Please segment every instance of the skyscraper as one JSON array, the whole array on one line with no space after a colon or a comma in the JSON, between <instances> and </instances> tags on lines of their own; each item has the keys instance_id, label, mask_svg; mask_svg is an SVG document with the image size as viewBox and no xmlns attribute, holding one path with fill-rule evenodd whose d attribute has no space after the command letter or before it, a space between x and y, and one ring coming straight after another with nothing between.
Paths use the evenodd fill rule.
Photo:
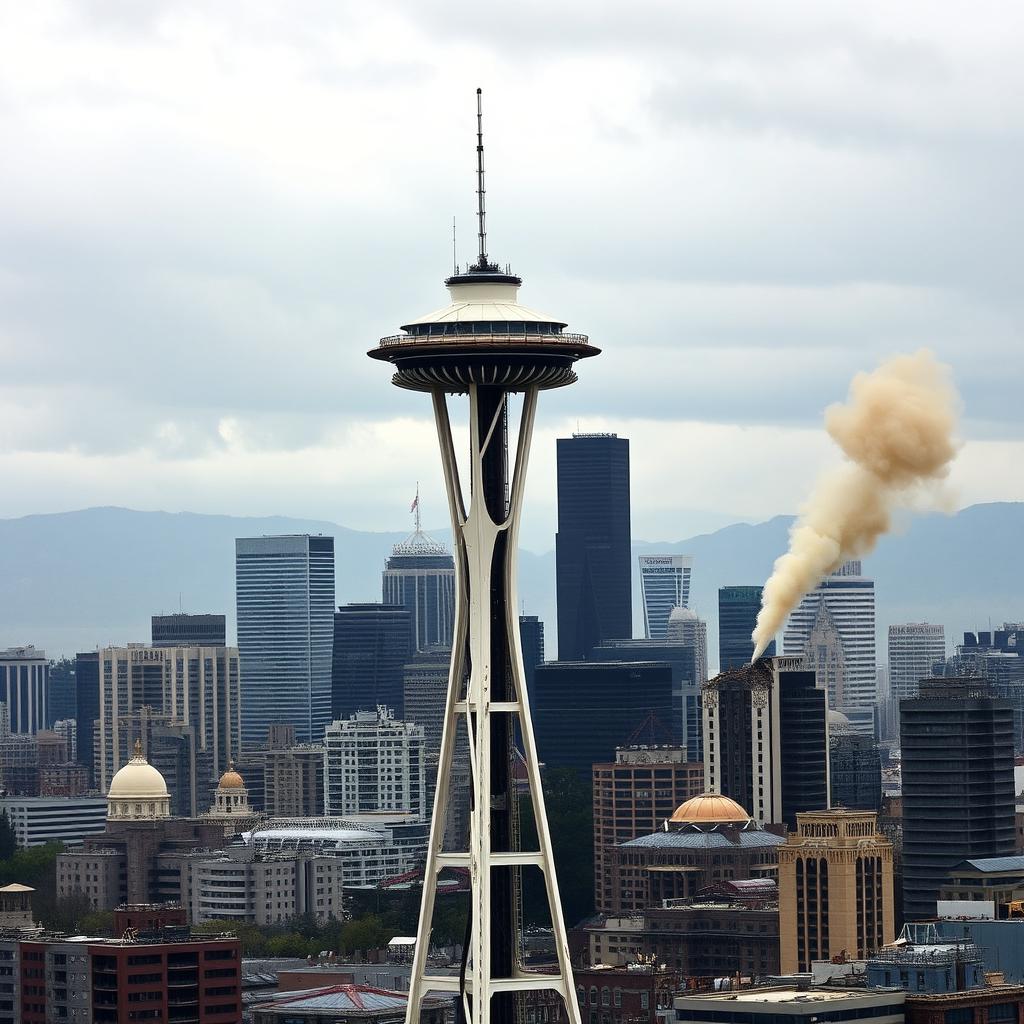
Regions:
<instances>
[{"instance_id":1,"label":"skyscraper","mask_svg":"<svg viewBox=\"0 0 1024 1024\"><path fill-rule=\"evenodd\" d=\"M741 667L751 662L754 648L752 634L761 605L763 586L725 586L719 588L718 600L719 654L719 671ZM765 657L772 657L777 652L774 639L765 651Z\"/></svg>"},{"instance_id":2,"label":"skyscraper","mask_svg":"<svg viewBox=\"0 0 1024 1024\"><path fill-rule=\"evenodd\" d=\"M1010 701L993 696L990 684L982 679L936 679L921 681L917 696L900 702L900 742L902 762L903 842L903 909L906 920L923 920L936 916L936 900L948 871L966 859L1013 855L1015 848L1013 710Z\"/></svg>"},{"instance_id":3,"label":"skyscraper","mask_svg":"<svg viewBox=\"0 0 1024 1024\"><path fill-rule=\"evenodd\" d=\"M47 727L47 711L49 664L44 652L30 645L0 651L0 701L7 706L11 733L33 735Z\"/></svg>"},{"instance_id":4,"label":"skyscraper","mask_svg":"<svg viewBox=\"0 0 1024 1024\"><path fill-rule=\"evenodd\" d=\"M903 700L916 695L919 681L934 676L933 668L944 661L946 654L944 626L926 623L891 624L888 629L888 655L889 697L894 700Z\"/></svg>"},{"instance_id":5,"label":"skyscraper","mask_svg":"<svg viewBox=\"0 0 1024 1024\"><path fill-rule=\"evenodd\" d=\"M411 653L412 634L410 612L405 606L372 603L342 605L334 614L334 631L332 673L332 715L333 719L346 718L358 711L373 711L380 705L391 707L399 718L403 718L403 671Z\"/></svg>"},{"instance_id":6,"label":"skyscraper","mask_svg":"<svg viewBox=\"0 0 1024 1024\"><path fill-rule=\"evenodd\" d=\"M556 585L559 661L579 661L588 658L594 646L605 640L631 638L632 626L629 441L614 434L578 434L557 440L557 494Z\"/></svg>"},{"instance_id":7,"label":"skyscraper","mask_svg":"<svg viewBox=\"0 0 1024 1024\"><path fill-rule=\"evenodd\" d=\"M519 615L520 634L523 656L523 662L528 694L532 696L534 691L535 671L536 667L545 661L544 623L536 616Z\"/></svg>"},{"instance_id":8,"label":"skyscraper","mask_svg":"<svg viewBox=\"0 0 1024 1024\"><path fill-rule=\"evenodd\" d=\"M324 765L325 814L330 817L375 813L408 813L422 819L426 813L425 757L423 726L395 719L391 709L382 707L369 711L361 711L346 719L332 722L324 733L325 759Z\"/></svg>"},{"instance_id":9,"label":"skyscraper","mask_svg":"<svg viewBox=\"0 0 1024 1024\"><path fill-rule=\"evenodd\" d=\"M437 645L451 646L453 633L455 581L454 558L445 546L422 533L418 495L414 507L416 519L414 532L402 542L395 545L384 569L382 583L383 604L391 606L402 606L409 612L411 652L421 651Z\"/></svg>"},{"instance_id":10,"label":"skyscraper","mask_svg":"<svg viewBox=\"0 0 1024 1024\"><path fill-rule=\"evenodd\" d=\"M691 646L694 651L696 682L701 687L708 678L707 643L707 624L691 609L677 607L671 610L666 630L666 639L671 642Z\"/></svg>"},{"instance_id":11,"label":"skyscraper","mask_svg":"<svg viewBox=\"0 0 1024 1024\"><path fill-rule=\"evenodd\" d=\"M823 600L842 640L844 656L843 701L841 709L870 709L876 704L876 657L874 581L862 575L862 565L858 559L847 562L806 595L789 617L784 634L784 652L786 656L803 656L811 629L818 612L819 603Z\"/></svg>"},{"instance_id":12,"label":"skyscraper","mask_svg":"<svg viewBox=\"0 0 1024 1024\"><path fill-rule=\"evenodd\" d=\"M286 535L236 539L236 595L238 640L242 675L242 741L245 748L254 749L265 741L269 725L280 722L294 723L299 742L319 742L331 717L331 682L335 577L333 537Z\"/></svg>"},{"instance_id":13,"label":"skyscraper","mask_svg":"<svg viewBox=\"0 0 1024 1024\"><path fill-rule=\"evenodd\" d=\"M708 791L728 796L742 806L751 808L753 818L762 824L783 824L795 828L797 812L828 808L829 743L826 722L826 693L815 685L814 673L804 670L801 658L775 657L719 674L704 686L704 759Z\"/></svg>"},{"instance_id":14,"label":"skyscraper","mask_svg":"<svg viewBox=\"0 0 1024 1024\"><path fill-rule=\"evenodd\" d=\"M818 686L823 687L828 693L829 707L837 709L845 705L845 656L842 638L824 599L820 598L815 612L815 616L805 643L803 655L805 668L815 673Z\"/></svg>"},{"instance_id":15,"label":"skyscraper","mask_svg":"<svg viewBox=\"0 0 1024 1024\"><path fill-rule=\"evenodd\" d=\"M96 772L95 741L100 713L100 687L99 656L98 652L82 652L76 654L75 664L76 700L75 718L77 738L76 746L78 759L89 771L91 784L96 785Z\"/></svg>"},{"instance_id":16,"label":"skyscraper","mask_svg":"<svg viewBox=\"0 0 1024 1024\"><path fill-rule=\"evenodd\" d=\"M226 647L226 617L221 614L203 614L173 613L162 615L153 615L151 619L151 638L153 647Z\"/></svg>"},{"instance_id":17,"label":"skyscraper","mask_svg":"<svg viewBox=\"0 0 1024 1024\"><path fill-rule=\"evenodd\" d=\"M631 734L651 716L668 728L674 744L679 745L681 721L672 679L672 666L666 662L575 662L549 661L537 668L533 711L539 757L546 766L574 768L583 780L590 780L593 764L611 762L617 747L631 742Z\"/></svg>"},{"instance_id":18,"label":"skyscraper","mask_svg":"<svg viewBox=\"0 0 1024 1024\"><path fill-rule=\"evenodd\" d=\"M645 638L650 639L663 639L666 633L669 615L674 607L689 607L692 564L692 557L687 555L648 555L639 557L641 596L643 606Z\"/></svg>"}]
</instances>

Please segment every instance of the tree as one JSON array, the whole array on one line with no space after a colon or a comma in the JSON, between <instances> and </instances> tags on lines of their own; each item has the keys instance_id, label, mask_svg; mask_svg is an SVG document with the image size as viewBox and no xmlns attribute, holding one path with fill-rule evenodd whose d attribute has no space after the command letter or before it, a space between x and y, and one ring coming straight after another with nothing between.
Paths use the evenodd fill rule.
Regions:
<instances>
[{"instance_id":1,"label":"tree","mask_svg":"<svg viewBox=\"0 0 1024 1024\"><path fill-rule=\"evenodd\" d=\"M567 926L593 914L593 799L591 790L573 768L553 768L543 772L542 783L562 908ZM541 873L537 870L524 869L523 874L523 902L525 923L549 925L551 920ZM521 798L522 849L536 849L537 837L531 798L527 795Z\"/></svg>"},{"instance_id":2,"label":"tree","mask_svg":"<svg viewBox=\"0 0 1024 1024\"><path fill-rule=\"evenodd\" d=\"M17 837L5 809L0 815L0 861L5 861L14 856L17 851Z\"/></svg>"}]
</instances>

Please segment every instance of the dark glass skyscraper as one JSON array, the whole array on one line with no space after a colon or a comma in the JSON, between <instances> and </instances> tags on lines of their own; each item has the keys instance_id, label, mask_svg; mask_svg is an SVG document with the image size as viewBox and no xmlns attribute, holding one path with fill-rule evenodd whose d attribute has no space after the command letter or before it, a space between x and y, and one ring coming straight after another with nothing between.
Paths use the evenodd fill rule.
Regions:
<instances>
[{"instance_id":1,"label":"dark glass skyscraper","mask_svg":"<svg viewBox=\"0 0 1024 1024\"><path fill-rule=\"evenodd\" d=\"M544 624L537 616L520 615L519 619L520 635L523 657L524 670L528 695L532 701L535 685L535 668L545 661Z\"/></svg>"},{"instance_id":2,"label":"dark glass skyscraper","mask_svg":"<svg viewBox=\"0 0 1024 1024\"><path fill-rule=\"evenodd\" d=\"M99 651L76 653L75 681L77 756L79 763L87 767L95 784L95 764L94 729L100 715L100 684Z\"/></svg>"},{"instance_id":3,"label":"dark glass skyscraper","mask_svg":"<svg viewBox=\"0 0 1024 1024\"><path fill-rule=\"evenodd\" d=\"M672 722L675 711L671 665L665 662L558 662L547 662L537 667L533 716L539 758L547 767L571 767L589 781L593 764L613 762L616 748L628 742L632 733L651 715L663 723Z\"/></svg>"},{"instance_id":4,"label":"dark glass skyscraper","mask_svg":"<svg viewBox=\"0 0 1024 1024\"><path fill-rule=\"evenodd\" d=\"M226 617L221 614L202 614L174 613L165 615L154 615L151 619L152 647L226 647Z\"/></svg>"},{"instance_id":5,"label":"dark glass skyscraper","mask_svg":"<svg viewBox=\"0 0 1024 1024\"><path fill-rule=\"evenodd\" d=\"M299 742L320 742L331 716L333 627L335 576L333 536L286 535L236 539L236 593L238 644L241 661L242 713L242 745L251 750L263 744L272 723L293 723Z\"/></svg>"},{"instance_id":6,"label":"dark glass skyscraper","mask_svg":"<svg viewBox=\"0 0 1024 1024\"><path fill-rule=\"evenodd\" d=\"M559 659L566 662L590 658L593 647L605 640L632 638L632 621L629 441L612 434L579 434L557 440L557 493L556 584Z\"/></svg>"},{"instance_id":7,"label":"dark glass skyscraper","mask_svg":"<svg viewBox=\"0 0 1024 1024\"><path fill-rule=\"evenodd\" d=\"M408 610L412 652L422 651L438 645L451 646L453 634L454 618L455 573L453 556L443 545L427 536L418 528L403 542L396 545L386 563L382 583L382 596L384 605L403 606Z\"/></svg>"},{"instance_id":8,"label":"dark glass skyscraper","mask_svg":"<svg viewBox=\"0 0 1024 1024\"><path fill-rule=\"evenodd\" d=\"M410 613L405 607L372 603L342 605L334 614L334 635L332 673L332 719L347 718L359 711L375 711L379 704L392 708L400 721L404 717L403 678L404 667L411 655Z\"/></svg>"},{"instance_id":9,"label":"dark glass skyscraper","mask_svg":"<svg viewBox=\"0 0 1024 1024\"><path fill-rule=\"evenodd\" d=\"M900 741L902 760L903 848L903 907L906 920L921 920L935 917L937 897L950 869L966 859L1005 856L1015 854L1015 823L1013 709L1010 701L994 696L987 680L974 678L920 680L918 696L900 701Z\"/></svg>"},{"instance_id":10,"label":"dark glass skyscraper","mask_svg":"<svg viewBox=\"0 0 1024 1024\"><path fill-rule=\"evenodd\" d=\"M761 605L762 586L725 586L719 588L718 604L719 652L719 671L740 667L750 663L755 645L751 637ZM776 646L774 639L764 653L766 657L775 656Z\"/></svg>"}]
</instances>

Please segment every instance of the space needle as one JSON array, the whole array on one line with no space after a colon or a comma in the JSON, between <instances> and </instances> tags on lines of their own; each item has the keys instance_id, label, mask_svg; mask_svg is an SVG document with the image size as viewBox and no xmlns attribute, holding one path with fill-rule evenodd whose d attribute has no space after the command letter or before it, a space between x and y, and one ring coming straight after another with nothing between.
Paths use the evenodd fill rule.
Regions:
<instances>
[{"instance_id":1,"label":"space needle","mask_svg":"<svg viewBox=\"0 0 1024 1024\"><path fill-rule=\"evenodd\" d=\"M524 674L517 615L517 546L528 460L539 392L575 383L574 363L599 352L584 335L565 332L567 324L518 303L519 277L490 259L487 251L481 90L477 89L477 186L478 250L476 263L445 281L451 300L443 308L402 325L401 334L383 338L369 356L392 363L394 385L431 394L453 531L456 572L455 624L441 750L407 1012L407 1024L418 1024L423 996L432 990L457 993L457 1007L469 1024L514 1024L522 1019L522 994L530 990L555 990L564 998L570 1024L580 1024L559 897ZM469 919L462 968L458 976L430 975L426 963L439 873L444 868L467 868L470 881ZM520 888L523 869L541 871L550 911L558 964L557 974L532 972L524 968ZM469 751L471 791L467 848L451 850L444 845L446 814L453 789L453 764L457 735ZM517 730L521 740L538 841L536 849L521 849L513 763ZM449 395L469 396L468 495L461 480L449 410ZM523 394L514 462L510 475L508 442L510 395Z\"/></svg>"}]
</instances>

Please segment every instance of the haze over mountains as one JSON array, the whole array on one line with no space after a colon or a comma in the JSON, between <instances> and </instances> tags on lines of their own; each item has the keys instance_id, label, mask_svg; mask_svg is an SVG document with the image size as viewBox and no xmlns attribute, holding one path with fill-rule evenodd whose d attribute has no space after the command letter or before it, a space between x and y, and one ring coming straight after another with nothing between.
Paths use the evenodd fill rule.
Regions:
<instances>
[{"instance_id":1,"label":"haze over mountains","mask_svg":"<svg viewBox=\"0 0 1024 1024\"><path fill-rule=\"evenodd\" d=\"M150 614L178 610L196 611L224 612L228 617L230 638L234 633L234 538L269 533L321 532L335 536L338 602L380 600L380 572L391 547L406 534L361 532L328 522L279 517L252 518L188 513L145 512L109 507L0 520L0 647L34 642L53 657L110 643L148 642ZM947 641L956 642L963 631L1024 619L1024 503L991 503L971 506L951 516L927 515L909 520L904 531L886 537L865 563L865 573L876 579L879 637L878 662L885 661L884 635L888 623L925 620L945 624ZM634 553L677 552L694 555L693 607L709 621L709 661L717 663L717 588L724 584L762 584L785 545L791 517L780 516L759 524L735 524L708 534L669 543L634 542ZM520 557L520 599L527 613L540 615L546 625L548 658L556 657L554 552L539 555L523 550ZM640 635L639 598L634 592L635 634ZM431 534L447 540L449 531L440 528Z\"/></svg>"}]
</instances>

